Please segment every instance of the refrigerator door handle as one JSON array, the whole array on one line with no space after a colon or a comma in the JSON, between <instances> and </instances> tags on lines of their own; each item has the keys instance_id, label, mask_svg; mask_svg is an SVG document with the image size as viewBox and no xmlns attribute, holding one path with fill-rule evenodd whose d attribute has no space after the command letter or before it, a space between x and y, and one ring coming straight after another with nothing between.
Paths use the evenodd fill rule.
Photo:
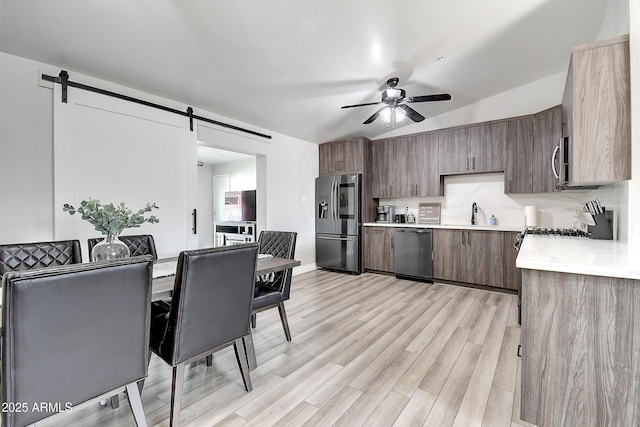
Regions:
<instances>
[{"instance_id":1,"label":"refrigerator door handle","mask_svg":"<svg viewBox=\"0 0 640 427\"><path fill-rule=\"evenodd\" d=\"M352 237L339 237L321 236L317 236L318 239L325 240L333 240L348 241L352 241L355 239Z\"/></svg>"},{"instance_id":2,"label":"refrigerator door handle","mask_svg":"<svg viewBox=\"0 0 640 427\"><path fill-rule=\"evenodd\" d=\"M339 182L335 180L335 189L334 202L335 220L338 221L339 217L339 211L338 207L339 199Z\"/></svg>"}]
</instances>

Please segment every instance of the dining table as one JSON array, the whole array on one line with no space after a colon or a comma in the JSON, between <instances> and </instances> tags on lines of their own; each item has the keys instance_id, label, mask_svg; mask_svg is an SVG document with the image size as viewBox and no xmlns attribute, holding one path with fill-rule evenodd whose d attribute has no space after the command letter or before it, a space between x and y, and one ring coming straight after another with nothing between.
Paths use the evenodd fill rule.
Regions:
<instances>
[{"instance_id":1,"label":"dining table","mask_svg":"<svg viewBox=\"0 0 640 427\"><path fill-rule=\"evenodd\" d=\"M175 268L178 257L154 260L154 275L152 283L152 301L161 300L171 298L173 290L175 278ZM259 256L257 262L256 277L265 276L277 272L285 270L302 265L299 260L268 256Z\"/></svg>"}]
</instances>

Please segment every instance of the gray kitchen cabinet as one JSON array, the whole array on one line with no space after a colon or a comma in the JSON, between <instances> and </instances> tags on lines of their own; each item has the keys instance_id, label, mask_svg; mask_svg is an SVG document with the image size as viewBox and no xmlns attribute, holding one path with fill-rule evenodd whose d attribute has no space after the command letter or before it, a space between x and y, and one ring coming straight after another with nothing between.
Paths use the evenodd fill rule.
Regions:
<instances>
[{"instance_id":1,"label":"gray kitchen cabinet","mask_svg":"<svg viewBox=\"0 0 640 427\"><path fill-rule=\"evenodd\" d=\"M394 154L394 147L395 139L374 141L371 144L371 192L373 198L387 198L391 197L393 185L394 164L393 160Z\"/></svg>"},{"instance_id":2,"label":"gray kitchen cabinet","mask_svg":"<svg viewBox=\"0 0 640 427\"><path fill-rule=\"evenodd\" d=\"M443 195L443 182L438 172L438 137L435 132L372 142L372 168L373 176L372 191L373 197L380 198L422 197Z\"/></svg>"},{"instance_id":3,"label":"gray kitchen cabinet","mask_svg":"<svg viewBox=\"0 0 640 427\"><path fill-rule=\"evenodd\" d=\"M562 133L562 110L560 105L558 105L534 115L533 124L532 193L550 193L559 191L556 187L558 180L554 174L552 165L554 154L561 143Z\"/></svg>"},{"instance_id":4,"label":"gray kitchen cabinet","mask_svg":"<svg viewBox=\"0 0 640 427\"><path fill-rule=\"evenodd\" d=\"M562 113L569 144L569 153L561 152L561 157L566 155L569 166L568 175L564 178L569 184L590 185L603 184L630 179L631 175L630 72L629 37L625 35L572 49L571 60L562 105Z\"/></svg>"},{"instance_id":5,"label":"gray kitchen cabinet","mask_svg":"<svg viewBox=\"0 0 640 427\"><path fill-rule=\"evenodd\" d=\"M506 135L506 130L498 123L486 123L481 125L467 126L439 132L439 171L441 175L456 174L481 173L499 171L504 171L504 155Z\"/></svg>"},{"instance_id":6,"label":"gray kitchen cabinet","mask_svg":"<svg viewBox=\"0 0 640 427\"><path fill-rule=\"evenodd\" d=\"M640 331L637 326L640 322L640 281L627 279L524 269L522 289L521 360L521 419L540 427L557 426L638 426L640 418L640 406L637 399L640 394Z\"/></svg>"},{"instance_id":7,"label":"gray kitchen cabinet","mask_svg":"<svg viewBox=\"0 0 640 427\"><path fill-rule=\"evenodd\" d=\"M466 259L465 252L466 248L463 240L465 231L457 229L433 229L433 270L434 278L451 281L464 282L466 278Z\"/></svg>"},{"instance_id":8,"label":"gray kitchen cabinet","mask_svg":"<svg viewBox=\"0 0 640 427\"><path fill-rule=\"evenodd\" d=\"M504 287L504 233L499 231L490 231L450 229L434 229L433 237L434 277L438 279L496 287Z\"/></svg>"},{"instance_id":9,"label":"gray kitchen cabinet","mask_svg":"<svg viewBox=\"0 0 640 427\"><path fill-rule=\"evenodd\" d=\"M363 173L365 161L365 145L368 141L364 138L355 138L346 140L324 143L319 145L319 175L347 174L352 173Z\"/></svg>"},{"instance_id":10,"label":"gray kitchen cabinet","mask_svg":"<svg viewBox=\"0 0 640 427\"><path fill-rule=\"evenodd\" d=\"M394 272L394 239L395 229L392 227L374 227L368 226L364 228L364 266L365 270L370 270L384 272Z\"/></svg>"},{"instance_id":11,"label":"gray kitchen cabinet","mask_svg":"<svg viewBox=\"0 0 640 427\"><path fill-rule=\"evenodd\" d=\"M406 174L401 175L406 176L406 180L401 179L400 194L396 197L419 197L440 196L444 195L444 182L438 171L438 161L439 141L437 132L431 132L410 137L407 142L407 155L403 158L395 158L399 165L406 164ZM398 166L395 171L402 170Z\"/></svg>"},{"instance_id":12,"label":"gray kitchen cabinet","mask_svg":"<svg viewBox=\"0 0 640 427\"><path fill-rule=\"evenodd\" d=\"M505 184L504 188L505 194L529 194L533 192L533 116L526 116L507 121L506 140L506 151Z\"/></svg>"},{"instance_id":13,"label":"gray kitchen cabinet","mask_svg":"<svg viewBox=\"0 0 640 427\"><path fill-rule=\"evenodd\" d=\"M517 252L513 246L514 241L516 237L520 232L504 232L504 273L503 288L514 290L519 290L522 278L521 270L516 267Z\"/></svg>"},{"instance_id":14,"label":"gray kitchen cabinet","mask_svg":"<svg viewBox=\"0 0 640 427\"><path fill-rule=\"evenodd\" d=\"M460 173L469 173L469 127L462 127L460 128L441 131L439 134L439 171L441 175Z\"/></svg>"}]
</instances>

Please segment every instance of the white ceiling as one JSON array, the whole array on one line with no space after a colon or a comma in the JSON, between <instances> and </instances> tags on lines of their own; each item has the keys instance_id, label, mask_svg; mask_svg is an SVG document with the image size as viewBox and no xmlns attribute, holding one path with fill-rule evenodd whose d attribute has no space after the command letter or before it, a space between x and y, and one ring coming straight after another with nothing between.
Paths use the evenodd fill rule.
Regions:
<instances>
[{"instance_id":1,"label":"white ceiling","mask_svg":"<svg viewBox=\"0 0 640 427\"><path fill-rule=\"evenodd\" d=\"M255 159L255 156L245 154L216 148L203 145L198 145L197 150L197 157L198 161L208 164L220 164Z\"/></svg>"},{"instance_id":2,"label":"white ceiling","mask_svg":"<svg viewBox=\"0 0 640 427\"><path fill-rule=\"evenodd\" d=\"M213 112L276 132L318 143L354 136L376 137L388 131L378 119L368 126L361 123L378 109L374 106L342 110L343 105L378 101L387 79L396 75L409 96L450 92L452 101L411 104L421 114L429 118L567 69L570 47L595 40L607 0L320 0L204 0L114 0L99 2L80 0L0 0L0 50L72 71L93 76L192 105L197 115Z\"/></svg>"}]
</instances>

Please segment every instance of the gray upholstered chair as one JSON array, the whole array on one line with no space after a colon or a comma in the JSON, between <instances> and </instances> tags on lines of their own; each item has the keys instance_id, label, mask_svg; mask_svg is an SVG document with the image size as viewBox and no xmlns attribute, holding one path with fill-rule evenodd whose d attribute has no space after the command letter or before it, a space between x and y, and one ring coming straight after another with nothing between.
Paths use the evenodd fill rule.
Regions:
<instances>
[{"instance_id":1,"label":"gray upholstered chair","mask_svg":"<svg viewBox=\"0 0 640 427\"><path fill-rule=\"evenodd\" d=\"M154 240L152 235L121 236L122 235L117 238L127 245L130 251L130 256L132 257L142 255L151 255L153 259L157 259L157 254ZM88 239L89 256L91 257L92 250L95 245L104 240L104 237L100 238L92 238Z\"/></svg>"},{"instance_id":2,"label":"gray upholstered chair","mask_svg":"<svg viewBox=\"0 0 640 427\"><path fill-rule=\"evenodd\" d=\"M151 350L173 368L170 426L179 426L185 365L204 358L218 350L233 344L246 391L252 391L244 339L250 338L250 320L257 261L258 244L251 244L185 251L179 255L173 293L170 306L164 300L152 303Z\"/></svg>"},{"instance_id":3,"label":"gray upholstered chair","mask_svg":"<svg viewBox=\"0 0 640 427\"><path fill-rule=\"evenodd\" d=\"M7 272L12 271L30 270L30 269L79 263L83 262L82 260L80 244L78 240L69 240L65 241L38 242L30 243L17 243L0 245L0 276Z\"/></svg>"},{"instance_id":4,"label":"gray upholstered chair","mask_svg":"<svg viewBox=\"0 0 640 427\"><path fill-rule=\"evenodd\" d=\"M278 272L265 280L258 278L252 308L252 327L256 328L256 313L273 308L277 307L279 312L284 331L287 341L291 341L291 336L285 310L284 302L289 299L292 275L292 268L284 271ZM290 259L294 259L297 233L293 232L271 231L261 231L259 238L259 253L272 255L278 257Z\"/></svg>"},{"instance_id":5,"label":"gray upholstered chair","mask_svg":"<svg viewBox=\"0 0 640 427\"><path fill-rule=\"evenodd\" d=\"M8 427L29 425L62 411L73 409L84 402L95 401L125 387L137 426L147 426L137 383L147 376L149 347L150 304L152 291L152 257L146 256L114 261L98 262L6 273L3 277L2 384L2 401L9 407L19 407L20 411L2 411L3 426ZM40 403L51 403L43 408Z\"/></svg>"}]
</instances>

